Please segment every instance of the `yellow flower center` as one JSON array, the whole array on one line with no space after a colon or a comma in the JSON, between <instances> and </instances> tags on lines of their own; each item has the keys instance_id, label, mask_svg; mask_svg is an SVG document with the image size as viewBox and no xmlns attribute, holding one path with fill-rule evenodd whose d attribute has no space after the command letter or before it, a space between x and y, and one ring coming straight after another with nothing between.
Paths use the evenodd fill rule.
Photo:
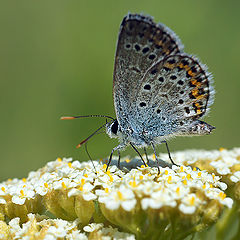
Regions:
<instances>
[{"instance_id":1,"label":"yellow flower center","mask_svg":"<svg viewBox=\"0 0 240 240\"><path fill-rule=\"evenodd\" d=\"M135 181L131 181L130 183L129 181L129 185L135 188L136 186L137 188L137 185Z\"/></svg>"},{"instance_id":2,"label":"yellow flower center","mask_svg":"<svg viewBox=\"0 0 240 240\"><path fill-rule=\"evenodd\" d=\"M106 170L107 166L107 164L104 164L103 167L104 170Z\"/></svg>"},{"instance_id":3,"label":"yellow flower center","mask_svg":"<svg viewBox=\"0 0 240 240\"><path fill-rule=\"evenodd\" d=\"M180 194L180 187L177 187L176 192L179 197Z\"/></svg>"},{"instance_id":4,"label":"yellow flower center","mask_svg":"<svg viewBox=\"0 0 240 240\"><path fill-rule=\"evenodd\" d=\"M219 196L223 201L226 197L226 194L222 192L221 193L220 191Z\"/></svg>"},{"instance_id":5,"label":"yellow flower center","mask_svg":"<svg viewBox=\"0 0 240 240\"><path fill-rule=\"evenodd\" d=\"M220 148L219 149L220 153L221 152L227 149L224 148L222 147Z\"/></svg>"},{"instance_id":6,"label":"yellow flower center","mask_svg":"<svg viewBox=\"0 0 240 240\"><path fill-rule=\"evenodd\" d=\"M189 201L190 205L193 206L195 202L195 197L193 196Z\"/></svg>"},{"instance_id":7,"label":"yellow flower center","mask_svg":"<svg viewBox=\"0 0 240 240\"><path fill-rule=\"evenodd\" d=\"M167 180L168 184L170 184L172 180L172 176L169 176Z\"/></svg>"},{"instance_id":8,"label":"yellow flower center","mask_svg":"<svg viewBox=\"0 0 240 240\"><path fill-rule=\"evenodd\" d=\"M22 190L20 190L21 197L24 197L24 191Z\"/></svg>"},{"instance_id":9,"label":"yellow flower center","mask_svg":"<svg viewBox=\"0 0 240 240\"><path fill-rule=\"evenodd\" d=\"M117 195L120 201L121 199L121 201L124 200L124 198L121 192L119 191L117 191Z\"/></svg>"}]
</instances>

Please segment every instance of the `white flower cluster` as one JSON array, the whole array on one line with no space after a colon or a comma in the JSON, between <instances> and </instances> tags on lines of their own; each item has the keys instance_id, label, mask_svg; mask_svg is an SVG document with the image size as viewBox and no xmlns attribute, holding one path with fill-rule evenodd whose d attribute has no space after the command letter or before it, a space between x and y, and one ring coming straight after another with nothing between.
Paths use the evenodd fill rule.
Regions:
<instances>
[{"instance_id":1,"label":"white flower cluster","mask_svg":"<svg viewBox=\"0 0 240 240\"><path fill-rule=\"evenodd\" d=\"M220 148L220 150L214 150L210 151L202 150L192 150L177 152L173 153L172 156L176 162L176 163L183 164L193 165L198 162L198 163L202 161L207 162L209 162L209 167L213 168L218 175L223 176L229 175L230 179L233 183L239 182L240 180L240 148L235 148L231 150L223 149L225 148ZM168 155L166 154L161 154L160 157L161 158L167 161L168 161Z\"/></svg>"},{"instance_id":2,"label":"white flower cluster","mask_svg":"<svg viewBox=\"0 0 240 240\"><path fill-rule=\"evenodd\" d=\"M133 169L122 177L121 174L109 174L109 178L115 175L115 180L108 186L105 185L107 179L105 179L104 188L103 190L96 190L95 193L98 197L98 201L105 204L106 208L113 210L117 209L121 206L126 211L132 211L137 203L137 199L140 199L142 209L145 210L149 208L156 209L166 206L174 207L178 206L180 211L186 214L193 214L198 207L205 204L196 194L196 190L200 190L208 199L214 199L231 208L233 202L231 198L226 198L226 196L222 190L226 190L227 185L219 181L219 178L204 171L200 171L189 167L182 167L173 166L173 168L160 168L160 175L158 175L158 170L155 168L147 168Z\"/></svg>"},{"instance_id":3,"label":"white flower cluster","mask_svg":"<svg viewBox=\"0 0 240 240\"><path fill-rule=\"evenodd\" d=\"M111 166L106 170L107 166L105 160L82 162L74 161L70 158L56 159L37 171L29 173L27 178L10 180L0 183L0 236L9 232L18 239L31 235L31 229L35 229L35 235L38 240L44 229L44 239L104 239L108 240L107 235L115 239L131 239L138 238L149 239L153 235L157 237L161 235L165 239L169 239L172 234L178 235L180 239L199 231L202 231L217 221L225 207L234 209L232 198L238 201L237 195L239 191L240 165L240 149L234 149L230 151L225 150L217 151L188 151L172 154L175 161L183 164L179 166L162 163L158 170L154 159L149 157L148 167L143 166L139 159L123 159L120 170L117 166L117 158L113 159ZM122 233L111 227L111 224L134 235ZM40 215L44 212L59 219L49 219ZM168 160L161 154L160 159ZM198 167L199 162L206 164ZM224 177L231 180L231 185ZM226 172L227 175L220 175L220 173ZM224 194L227 189L228 196Z\"/></svg>"},{"instance_id":4,"label":"white flower cluster","mask_svg":"<svg viewBox=\"0 0 240 240\"><path fill-rule=\"evenodd\" d=\"M11 220L8 225L9 232L8 236L0 234L0 239L6 239L7 237L11 237L11 239L30 239L49 240L60 239L75 240L73 239L81 240L85 240L89 239L89 234L94 233L92 239L95 239L94 237L100 237L96 239L111 240L112 239L133 240L135 239L134 235L128 233L120 232L115 228L110 227L104 228L103 224L92 223L84 227L82 231L78 229L78 220L72 221L72 222L60 219L49 219L45 216L35 215L30 213L28 216L28 220L26 223L20 224L20 218L17 217Z\"/></svg>"},{"instance_id":5,"label":"white flower cluster","mask_svg":"<svg viewBox=\"0 0 240 240\"><path fill-rule=\"evenodd\" d=\"M56 161L50 162L43 168L35 172L31 172L27 179L18 180L16 179L10 180L0 184L0 204L6 203L4 196L8 195L12 196L12 203L23 205L26 199L32 199L37 195L43 196L49 192L56 190L68 189L68 197L81 195L85 201L96 200L105 205L107 209L114 210L120 207L126 211L132 211L139 200L143 210L150 208L158 209L164 206L168 206L173 208L178 207L180 211L186 214L193 214L198 207L205 204L196 193L196 190L200 190L206 198L218 200L221 204L231 208L233 199L227 198L223 191L227 188L226 184L219 182L220 178L212 174L189 167L181 166L182 167L173 166L172 169L168 168L160 168L160 175L157 168L143 167L133 169L126 173L120 170L115 166L111 166L106 173L106 165L94 161L96 172L95 174L91 161L81 163L77 161L71 163L72 159L57 159Z\"/></svg>"}]
</instances>

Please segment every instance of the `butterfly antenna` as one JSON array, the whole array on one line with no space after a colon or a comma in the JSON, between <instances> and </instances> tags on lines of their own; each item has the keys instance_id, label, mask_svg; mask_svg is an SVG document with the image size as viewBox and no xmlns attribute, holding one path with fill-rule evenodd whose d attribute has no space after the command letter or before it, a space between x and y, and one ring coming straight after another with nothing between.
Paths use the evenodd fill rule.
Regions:
<instances>
[{"instance_id":1,"label":"butterfly antenna","mask_svg":"<svg viewBox=\"0 0 240 240\"><path fill-rule=\"evenodd\" d=\"M107 119L115 120L113 117L105 115L83 115L79 116L64 116L59 119L64 120L68 120L80 118L96 117L109 118Z\"/></svg>"},{"instance_id":2,"label":"butterfly antenna","mask_svg":"<svg viewBox=\"0 0 240 240\"><path fill-rule=\"evenodd\" d=\"M85 144L85 150L92 164L96 174L97 174L97 171L93 161L88 151L87 146L87 141Z\"/></svg>"},{"instance_id":3,"label":"butterfly antenna","mask_svg":"<svg viewBox=\"0 0 240 240\"><path fill-rule=\"evenodd\" d=\"M99 131L106 126L106 123L105 123L95 131L89 136L81 142L75 147L79 148L80 147L85 143Z\"/></svg>"}]
</instances>

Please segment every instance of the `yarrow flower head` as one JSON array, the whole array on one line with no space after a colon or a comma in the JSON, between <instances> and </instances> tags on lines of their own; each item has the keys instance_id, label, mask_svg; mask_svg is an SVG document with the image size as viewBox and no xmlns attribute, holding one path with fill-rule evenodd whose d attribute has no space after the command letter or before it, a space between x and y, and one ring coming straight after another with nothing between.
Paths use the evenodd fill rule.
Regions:
<instances>
[{"instance_id":1,"label":"yarrow flower head","mask_svg":"<svg viewBox=\"0 0 240 240\"><path fill-rule=\"evenodd\" d=\"M48 226L44 233L50 239L60 238L73 239L100 239L107 236L120 237L115 239L151 239L151 237L167 239L176 235L179 239L183 239L187 236L203 230L215 223L225 209L231 209L233 204L232 198L228 197L228 183L221 174L225 168L222 164L219 169L213 170L215 165L210 160L211 158L219 162L223 152L219 151L217 159L212 151L201 155L201 162L198 158L197 152L191 155L180 153L172 154L177 163L182 161L183 165L179 166L172 166L168 164L161 166L159 172L153 159L149 157L150 161L147 167L141 165L140 159L125 159L121 164L121 170L115 165L110 166L107 171L105 161L93 161L94 169L91 161L82 163L65 158L50 162L44 167L35 172L31 172L27 178L10 180L0 183L0 219L5 233L15 237L29 236L30 228L34 229L36 236L43 234L41 229L44 224ZM228 180L234 185L239 183L240 169L235 168L238 163L237 150L232 150L236 153L224 153L224 158L227 163L228 169L233 172L230 176L227 172ZM204 156L208 156L208 166L205 171L203 165L199 166L195 163L203 162ZM59 219L51 219L40 214L44 212ZM121 233L110 225L132 234ZM235 157L234 164L230 164L230 159Z\"/></svg>"}]
</instances>

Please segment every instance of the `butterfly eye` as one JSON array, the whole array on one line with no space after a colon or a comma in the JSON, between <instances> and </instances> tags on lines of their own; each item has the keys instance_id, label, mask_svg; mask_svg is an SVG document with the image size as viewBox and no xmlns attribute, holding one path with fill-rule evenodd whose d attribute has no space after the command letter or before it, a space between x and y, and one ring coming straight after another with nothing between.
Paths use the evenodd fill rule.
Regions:
<instances>
[{"instance_id":1,"label":"butterfly eye","mask_svg":"<svg viewBox=\"0 0 240 240\"><path fill-rule=\"evenodd\" d=\"M116 119L113 124L111 126L111 132L116 135L118 130L118 122Z\"/></svg>"}]
</instances>

